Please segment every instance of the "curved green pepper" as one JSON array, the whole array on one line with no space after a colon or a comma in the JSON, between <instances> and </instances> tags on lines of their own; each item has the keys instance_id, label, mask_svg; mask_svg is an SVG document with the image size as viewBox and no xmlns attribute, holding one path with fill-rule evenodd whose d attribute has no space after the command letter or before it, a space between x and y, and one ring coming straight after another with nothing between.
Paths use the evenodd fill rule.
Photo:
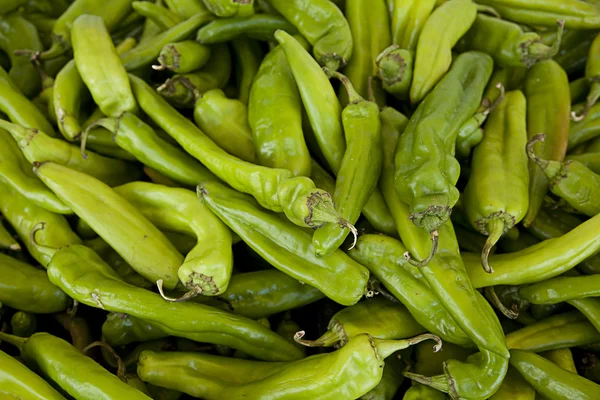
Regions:
<instances>
[{"instance_id":1,"label":"curved green pepper","mask_svg":"<svg viewBox=\"0 0 600 400\"><path fill-rule=\"evenodd\" d=\"M8 396L10 398L29 399L64 400L66 399L42 378L30 370L20 362L2 351L0 351L0 365L2 366L0 372L0 394Z\"/></svg>"},{"instance_id":2,"label":"curved green pepper","mask_svg":"<svg viewBox=\"0 0 600 400\"><path fill-rule=\"evenodd\" d=\"M561 276L550 279L521 288L519 294L521 298L534 304L554 304L575 299L581 299L589 297L595 297L600 295L600 276L595 274L587 276Z\"/></svg>"},{"instance_id":3,"label":"curved green pepper","mask_svg":"<svg viewBox=\"0 0 600 400\"><path fill-rule=\"evenodd\" d=\"M535 147L536 154L545 159L559 161L563 160L566 152L569 133L569 116L570 108L568 79L564 70L554 60L547 60L536 64L528 70L524 86L524 91L527 101L527 127L529 138L540 133L546 134L547 139L545 143L538 143ZM541 207L545 195L548 189L548 181L544 173L534 161L530 160L529 165L530 178L529 189L529 206L523 223L526 227L532 223Z\"/></svg>"},{"instance_id":4,"label":"curved green pepper","mask_svg":"<svg viewBox=\"0 0 600 400\"><path fill-rule=\"evenodd\" d=\"M207 13L207 9L205 5L203 0L165 0L166 5L170 10L174 12L178 15L183 18L190 18L199 13Z\"/></svg>"},{"instance_id":5,"label":"curved green pepper","mask_svg":"<svg viewBox=\"0 0 600 400\"><path fill-rule=\"evenodd\" d=\"M252 131L252 135L259 162L263 165L274 168L288 169L296 176L310 176L311 168L310 155L304 137L302 126L302 110L301 99L282 46L278 46L269 52L263 60L252 84L248 102L248 121Z\"/></svg>"},{"instance_id":6,"label":"curved green pepper","mask_svg":"<svg viewBox=\"0 0 600 400\"><path fill-rule=\"evenodd\" d=\"M211 52L210 48L191 40L188 40L179 42L167 44L161 50L158 59L159 65L152 68L158 70L168 69L170 71L181 74L188 73L201 68L206 65L210 57Z\"/></svg>"},{"instance_id":7,"label":"curved green pepper","mask_svg":"<svg viewBox=\"0 0 600 400\"><path fill-rule=\"evenodd\" d=\"M208 10L217 16L222 18L227 17L248 17L254 14L254 0L203 0L204 4Z\"/></svg>"},{"instance_id":8,"label":"curved green pepper","mask_svg":"<svg viewBox=\"0 0 600 400\"><path fill-rule=\"evenodd\" d=\"M313 54L318 63L333 71L340 69L349 61L353 50L353 38L348 22L340 9L328 0L311 0L310 5L304 0L268 0L270 4L289 21L294 25L313 47Z\"/></svg>"},{"instance_id":9,"label":"curved green pepper","mask_svg":"<svg viewBox=\"0 0 600 400\"><path fill-rule=\"evenodd\" d=\"M57 287L49 281L47 275L43 269L36 268L6 255L0 253L0 302L3 304L15 309L31 313L38 313L42 314L58 312L66 309L69 303L69 298Z\"/></svg>"},{"instance_id":10,"label":"curved green pepper","mask_svg":"<svg viewBox=\"0 0 600 400\"><path fill-rule=\"evenodd\" d=\"M252 139L252 133L248 121L248 109L246 105L237 99L228 99L221 89L211 89L203 93L198 97L194 106L194 119L199 128L204 132L218 145L232 155L237 157L245 161L253 163L256 161L256 156L254 146Z\"/></svg>"},{"instance_id":11,"label":"curved green pepper","mask_svg":"<svg viewBox=\"0 0 600 400\"><path fill-rule=\"evenodd\" d=\"M460 54L449 71L436 87L418 107L399 140L395 158L395 190L400 199L410 206L410 217L415 225L425 228L435 238L438 228L449 219L451 209L458 200L459 193L455 186L459 176L459 163L454 157L456 138L459 129L475 112L479 106L485 85L491 75L493 62L489 56L478 52L469 52ZM452 1L444 4L456 3Z\"/></svg>"},{"instance_id":12,"label":"curved green pepper","mask_svg":"<svg viewBox=\"0 0 600 400\"><path fill-rule=\"evenodd\" d=\"M20 337L26 337L32 335L36 331L37 327L37 320L34 314L23 311L17 311L11 318L11 329L13 334Z\"/></svg>"},{"instance_id":13,"label":"curved green pepper","mask_svg":"<svg viewBox=\"0 0 600 400\"><path fill-rule=\"evenodd\" d=\"M574 373L578 373L575 364L571 350L568 347L563 349L558 349L546 351L540 354L545 358L551 361L562 368L566 370Z\"/></svg>"},{"instance_id":14,"label":"curved green pepper","mask_svg":"<svg viewBox=\"0 0 600 400\"><path fill-rule=\"evenodd\" d=\"M188 252L184 261L178 269L179 281L194 294L201 294L210 296L219 295L226 290L231 276L233 265L233 256L231 248L231 232L207 207L198 200L194 192L179 188L169 188L159 185L143 182L134 182L115 188L115 192L127 200L159 228L164 230L179 231L197 236L197 244Z\"/></svg>"},{"instance_id":15,"label":"curved green pepper","mask_svg":"<svg viewBox=\"0 0 600 400\"><path fill-rule=\"evenodd\" d=\"M401 48L414 52L416 50L419 37L425 23L432 12L436 4L436 0L388 0L388 4L390 8L392 36L392 43L397 45Z\"/></svg>"},{"instance_id":16,"label":"curved green pepper","mask_svg":"<svg viewBox=\"0 0 600 400\"><path fill-rule=\"evenodd\" d=\"M527 141L526 114L526 99L520 91L514 91L506 94L505 98L492 113L485 127L483 141L475 148L471 164L471 173L463 195L463 204L471 226L488 237L481 254L483 268L490 273L494 272L488 263L488 257L492 248L505 233L524 218L527 211L529 176L527 158L524 148Z\"/></svg>"},{"instance_id":17,"label":"curved green pepper","mask_svg":"<svg viewBox=\"0 0 600 400\"><path fill-rule=\"evenodd\" d=\"M583 143L585 143L600 136L600 104L592 106L586 115L585 119L578 121L572 121L570 125L567 151L570 152Z\"/></svg>"},{"instance_id":18,"label":"curved green pepper","mask_svg":"<svg viewBox=\"0 0 600 400\"><path fill-rule=\"evenodd\" d=\"M71 60L63 67L57 75L54 85L53 94L53 101L56 119L60 131L67 140L71 141L76 139L81 133L82 129L79 121L80 117L82 103L86 102L90 97L89 93L78 71L74 60ZM44 133L46 131L40 128Z\"/></svg>"},{"instance_id":19,"label":"curved green pepper","mask_svg":"<svg viewBox=\"0 0 600 400\"><path fill-rule=\"evenodd\" d=\"M234 54L236 62L235 74L238 93L238 100L248 106L250 93L264 56L261 46L257 41L249 39L245 37L235 39L231 42L232 50Z\"/></svg>"},{"instance_id":20,"label":"curved green pepper","mask_svg":"<svg viewBox=\"0 0 600 400\"><path fill-rule=\"evenodd\" d=\"M215 308L190 302L176 303L167 303L159 295L125 283L110 267L103 262L97 254L83 246L76 245L61 249L56 252L48 268L48 275L51 281L80 302L90 306L116 312L126 313L136 317L145 319L159 327L168 334L199 341L220 344L241 350L257 358L277 361L282 360L295 360L303 354L291 343L275 334L259 323ZM135 298L137 302L131 302L130 298ZM86 262L82 263L82 257Z\"/></svg>"},{"instance_id":21,"label":"curved green pepper","mask_svg":"<svg viewBox=\"0 0 600 400\"><path fill-rule=\"evenodd\" d=\"M333 346L342 347L352 338L361 334L365 333L375 338L386 339L401 339L418 335L425 332L425 328L419 325L406 308L401 304L380 296L373 299L366 300L344 309L334 315L329 322L326 332L316 340L311 341L303 339L304 332L297 332L296 341L306 346L315 347L328 347Z\"/></svg>"},{"instance_id":22,"label":"curved green pepper","mask_svg":"<svg viewBox=\"0 0 600 400\"><path fill-rule=\"evenodd\" d=\"M413 77L410 92L410 98L411 104L416 105L428 94L449 69L452 61L451 49L469 29L475 20L477 13L477 6L470 0L447 1L436 9L432 13L427 19L423 26L416 49Z\"/></svg>"},{"instance_id":23,"label":"curved green pepper","mask_svg":"<svg viewBox=\"0 0 600 400\"><path fill-rule=\"evenodd\" d=\"M135 269L140 274L153 282L162 279L167 288L174 288L178 282L177 271L183 260L181 255L156 227L145 218L143 214L109 187L103 183L90 176L51 162L44 162L34 167L34 172L47 185L62 199L73 208L76 214L81 217ZM135 246L130 245L135 242Z\"/></svg>"},{"instance_id":24,"label":"curved green pepper","mask_svg":"<svg viewBox=\"0 0 600 400\"><path fill-rule=\"evenodd\" d=\"M590 89L586 100L584 109L579 116L573 112L572 116L575 121L578 121L586 117L590 109L600 97L600 56L598 55L600 52L600 35L597 35L593 41L589 50L589 53L585 71L585 78L590 82Z\"/></svg>"},{"instance_id":25,"label":"curved green pepper","mask_svg":"<svg viewBox=\"0 0 600 400\"><path fill-rule=\"evenodd\" d=\"M210 209L234 231L254 250L275 267L295 278L317 288L329 297L343 305L355 304L364 295L369 273L365 268L353 261L340 250L334 252L329 257L317 258L312 245L310 235L277 216L262 210L249 196L234 191L216 182L205 182L198 186L198 195L202 197Z\"/></svg>"},{"instance_id":26,"label":"curved green pepper","mask_svg":"<svg viewBox=\"0 0 600 400\"><path fill-rule=\"evenodd\" d=\"M111 399L123 396L132 399L150 399L149 397L128 385L64 340L47 333L37 333L26 339L6 334L0 332L0 339L18 347L26 364L39 371L71 396L80 399Z\"/></svg>"},{"instance_id":27,"label":"curved green pepper","mask_svg":"<svg viewBox=\"0 0 600 400\"><path fill-rule=\"evenodd\" d=\"M246 18L224 18L213 21L199 29L195 40L202 44L212 44L226 42L241 37L246 37L263 41L269 41L273 40L273 34L280 29L291 34L297 33L297 29L287 20L279 15L260 14L256 14Z\"/></svg>"},{"instance_id":28,"label":"curved green pepper","mask_svg":"<svg viewBox=\"0 0 600 400\"><path fill-rule=\"evenodd\" d=\"M6 249L14 251L20 251L21 247L17 240L13 236L6 228L2 222L2 218L0 216L0 249Z\"/></svg>"},{"instance_id":29,"label":"curved green pepper","mask_svg":"<svg viewBox=\"0 0 600 400\"><path fill-rule=\"evenodd\" d=\"M101 17L90 15L82 15L73 22L71 33L72 42L75 64L80 75L89 90L95 102L106 116L116 116L126 111L134 111L138 108L131 90L126 71L113 44L108 31Z\"/></svg>"},{"instance_id":30,"label":"curved green pepper","mask_svg":"<svg viewBox=\"0 0 600 400\"><path fill-rule=\"evenodd\" d=\"M354 89L348 78L337 72L331 72L333 76L341 80L348 93L349 103L342 112L342 119L346 140L347 147L336 178L336 187L333 196L337 210L345 220L351 224L356 223L363 209L376 187L382 168L381 141L381 122L379 118L379 108L375 102L364 100ZM344 224L341 220L339 223L330 223L315 231L313 238L313 244L317 257L324 257L329 255L342 244L352 227ZM352 231L355 236L356 242L356 233Z\"/></svg>"},{"instance_id":31,"label":"curved green pepper","mask_svg":"<svg viewBox=\"0 0 600 400\"><path fill-rule=\"evenodd\" d=\"M161 5L145 1L133 1L132 6L136 13L146 18L154 23L159 28L161 32L169 29L181 22L182 18L177 14Z\"/></svg>"}]
</instances>

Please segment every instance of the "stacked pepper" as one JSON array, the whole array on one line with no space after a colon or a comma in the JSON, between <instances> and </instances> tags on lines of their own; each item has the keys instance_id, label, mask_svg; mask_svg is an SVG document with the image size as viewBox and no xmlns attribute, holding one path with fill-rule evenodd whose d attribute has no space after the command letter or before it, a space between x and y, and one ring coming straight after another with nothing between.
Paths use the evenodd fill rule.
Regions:
<instances>
[{"instance_id":1,"label":"stacked pepper","mask_svg":"<svg viewBox=\"0 0 600 400\"><path fill-rule=\"evenodd\" d=\"M600 398L593 361L600 348L600 264L600 130L598 124L600 89L600 4L578 0L505 1L289 0L106 0L5 0L0 6L0 395L22 399L176 398L231 399L529 399Z\"/></svg>"}]
</instances>

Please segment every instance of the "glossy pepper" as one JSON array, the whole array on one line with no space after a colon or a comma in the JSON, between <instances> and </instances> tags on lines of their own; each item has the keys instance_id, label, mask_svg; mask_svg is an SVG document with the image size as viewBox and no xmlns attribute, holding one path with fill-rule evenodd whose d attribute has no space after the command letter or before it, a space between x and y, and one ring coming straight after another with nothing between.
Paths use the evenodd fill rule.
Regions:
<instances>
[{"instance_id":1,"label":"glossy pepper","mask_svg":"<svg viewBox=\"0 0 600 400\"><path fill-rule=\"evenodd\" d=\"M56 77L53 89L53 100L55 115L59 129L62 134L67 140L72 141L76 139L81 133L80 117L82 104L86 102L91 97L78 71L74 60L71 60L62 68ZM40 128L42 131L47 132L45 130Z\"/></svg>"},{"instance_id":2,"label":"glossy pepper","mask_svg":"<svg viewBox=\"0 0 600 400\"><path fill-rule=\"evenodd\" d=\"M182 17L162 5L155 3L143 1L133 1L132 6L135 12L148 20L150 20L159 28L160 32L170 29L182 21Z\"/></svg>"},{"instance_id":3,"label":"glossy pepper","mask_svg":"<svg viewBox=\"0 0 600 400\"><path fill-rule=\"evenodd\" d=\"M64 400L65 398L40 376L33 372L20 362L2 351L0 351L0 365L2 366L0 372L0 394L5 395L9 398L36 399L59 400Z\"/></svg>"},{"instance_id":4,"label":"glossy pepper","mask_svg":"<svg viewBox=\"0 0 600 400\"><path fill-rule=\"evenodd\" d=\"M268 0L270 4L290 22L294 25L313 47L313 53L316 60L322 65L333 71L337 70L345 65L352 55L353 47L353 38L348 22L340 9L328 0L311 0L309 8L304 0Z\"/></svg>"},{"instance_id":5,"label":"glossy pepper","mask_svg":"<svg viewBox=\"0 0 600 400\"><path fill-rule=\"evenodd\" d=\"M178 281L177 276L177 271L183 260L182 256L155 226L150 223L135 207L125 200L109 187L101 182L90 176L51 162L44 162L34 167L34 172L47 185L62 199L73 208L76 214L81 217L105 240L141 275L154 282L162 278L167 288L174 288ZM135 247L129 244L136 243Z\"/></svg>"},{"instance_id":6,"label":"glossy pepper","mask_svg":"<svg viewBox=\"0 0 600 400\"><path fill-rule=\"evenodd\" d=\"M235 77L237 89L237 97L239 101L248 106L250 91L263 59L264 55L259 42L248 38L242 37L234 40L230 43L234 54L236 64L235 73Z\"/></svg>"},{"instance_id":7,"label":"glossy pepper","mask_svg":"<svg viewBox=\"0 0 600 400\"><path fill-rule=\"evenodd\" d=\"M352 224L357 221L363 208L366 204L377 185L382 167L381 144L381 123L379 117L379 108L375 102L365 100L356 92L347 77L337 72L330 73L340 80L348 92L349 103L342 112L342 119L346 140L347 147L336 180L336 187L333 196L337 209L345 220ZM349 232L349 227L343 225L330 223L319 229L313 234L313 244L317 257L324 257L329 255L342 244Z\"/></svg>"},{"instance_id":8,"label":"glossy pepper","mask_svg":"<svg viewBox=\"0 0 600 400\"><path fill-rule=\"evenodd\" d=\"M393 355L387 358L384 368L382 377L378 385L359 398L359 400L392 400L398 391L404 380L402 375L402 371L405 367L405 361L401 358L399 353L397 356Z\"/></svg>"},{"instance_id":9,"label":"glossy pepper","mask_svg":"<svg viewBox=\"0 0 600 400\"><path fill-rule=\"evenodd\" d=\"M17 311L11 318L11 326L12 334L21 337L26 337L32 335L36 331L37 327L37 320L35 314L30 313L23 311Z\"/></svg>"},{"instance_id":10,"label":"glossy pepper","mask_svg":"<svg viewBox=\"0 0 600 400\"><path fill-rule=\"evenodd\" d=\"M580 121L572 121L570 124L567 152L571 152L580 145L600 136L600 104L592 106L584 119Z\"/></svg>"},{"instance_id":11,"label":"glossy pepper","mask_svg":"<svg viewBox=\"0 0 600 400\"><path fill-rule=\"evenodd\" d=\"M198 371L183 364L169 365L170 374L161 366L166 364L153 357L153 353L143 353L138 368L138 374L143 380L210 400L214 399L270 395L273 399L294 398L314 398L327 396L331 398L358 398L376 386L381 379L384 365L384 359L399 350L428 339L439 341L435 348L442 348L438 338L432 335L426 334L411 339L394 341L371 338L369 335L360 335L350 340L346 346L333 353L315 355L280 367L258 380L247 382L233 382L215 379L209 371ZM169 378L175 370L180 379ZM348 379L356 374L360 372L360 379ZM294 380L293 392L290 392L290 380Z\"/></svg>"},{"instance_id":12,"label":"glossy pepper","mask_svg":"<svg viewBox=\"0 0 600 400\"><path fill-rule=\"evenodd\" d=\"M436 0L412 0L408 1L402 0L388 0L387 2L390 10L392 35L392 43L397 45L401 48L413 52L416 50L419 37L425 23L432 12L436 4Z\"/></svg>"},{"instance_id":13,"label":"glossy pepper","mask_svg":"<svg viewBox=\"0 0 600 400\"><path fill-rule=\"evenodd\" d=\"M232 68L230 51L226 44L218 44L211 49L211 57L202 69L185 74L176 74L157 89L158 92L172 103L178 107L187 108L193 107L198 97L208 90L218 88L223 88L230 78Z\"/></svg>"},{"instance_id":14,"label":"glossy pepper","mask_svg":"<svg viewBox=\"0 0 600 400\"><path fill-rule=\"evenodd\" d=\"M97 16L89 15L82 15L73 22L71 34L75 64L80 75L89 90L95 102L106 116L117 116L126 111L135 111L137 107L129 82L126 71L116 51L102 18ZM91 48L95 51L90 52Z\"/></svg>"},{"instance_id":15,"label":"glossy pepper","mask_svg":"<svg viewBox=\"0 0 600 400\"><path fill-rule=\"evenodd\" d=\"M353 261L340 250L335 251L329 257L319 258L315 256L309 233L305 232L275 215L262 210L249 196L238 193L216 182L203 182L198 188L198 195L202 197L210 209L247 243L250 247L278 269L303 282L312 285L340 304L349 305L356 303L364 294L369 274L365 268Z\"/></svg>"},{"instance_id":16,"label":"glossy pepper","mask_svg":"<svg viewBox=\"0 0 600 400\"><path fill-rule=\"evenodd\" d=\"M475 149L471 163L471 175L464 191L462 200L471 226L489 237L482 251L482 264L486 272L493 272L487 261L490 251L502 235L522 220L527 211L529 175L526 155L524 148L527 141L526 116L526 99L520 91L508 92L504 99L492 113L485 127L483 140Z\"/></svg>"},{"instance_id":17,"label":"glossy pepper","mask_svg":"<svg viewBox=\"0 0 600 400\"><path fill-rule=\"evenodd\" d=\"M246 18L223 18L213 21L199 29L196 36L196 41L202 44L211 44L224 42L241 37L246 37L263 41L269 41L273 39L273 34L280 29L292 34L297 33L297 28L281 16L268 14L255 14Z\"/></svg>"},{"instance_id":18,"label":"glossy pepper","mask_svg":"<svg viewBox=\"0 0 600 400\"><path fill-rule=\"evenodd\" d=\"M37 333L26 339L6 334L0 332L0 339L18 347L26 365L39 371L71 396L81 399L103 399L116 398L124 395L132 399L150 399L146 395L129 386L91 359L65 341L48 333Z\"/></svg>"},{"instance_id":19,"label":"glossy pepper","mask_svg":"<svg viewBox=\"0 0 600 400\"><path fill-rule=\"evenodd\" d=\"M209 47L198 43L192 40L188 40L179 42L167 44L162 48L158 58L159 65L152 68L158 70L167 69L175 73L188 73L203 67L208 62L211 53Z\"/></svg>"},{"instance_id":20,"label":"glossy pepper","mask_svg":"<svg viewBox=\"0 0 600 400\"><path fill-rule=\"evenodd\" d=\"M483 0L478 3L490 6L500 14L504 18L522 24L553 27L557 20L561 19L565 21L566 26L570 29L582 30L589 29L596 29L600 28L600 8L596 5L587 2L576 0L541 0L533 2L525 0Z\"/></svg>"},{"instance_id":21,"label":"glossy pepper","mask_svg":"<svg viewBox=\"0 0 600 400\"><path fill-rule=\"evenodd\" d=\"M78 146L69 143L59 139L50 137L40 130L33 128L26 128L0 119L0 127L8 131L16 142L27 159L31 163L46 161L52 161L90 175L102 181L111 186L122 184L141 177L141 171L134 166L123 161L105 157L94 153L88 153L86 158L81 156Z\"/></svg>"},{"instance_id":22,"label":"glossy pepper","mask_svg":"<svg viewBox=\"0 0 600 400\"><path fill-rule=\"evenodd\" d=\"M515 23L483 14L478 14L471 28L460 40L458 44L459 49L477 50L489 54L499 67L530 67L537 62L551 58L558 52L564 26L564 22L559 23L558 34L552 46L547 46L536 32L525 32L521 26Z\"/></svg>"},{"instance_id":23,"label":"glossy pepper","mask_svg":"<svg viewBox=\"0 0 600 400\"><path fill-rule=\"evenodd\" d=\"M599 279L597 274L586 276L560 276L540 282L521 288L519 294L521 298L534 304L555 304L560 302L591 297L595 297L599 295L598 284Z\"/></svg>"},{"instance_id":24,"label":"glossy pepper","mask_svg":"<svg viewBox=\"0 0 600 400\"><path fill-rule=\"evenodd\" d=\"M563 162L546 159L537 155L534 146L536 142L545 141L546 135L542 134L537 134L531 138L527 145L527 150L529 158L540 168L548 180L548 184L551 191L565 201L577 211L585 214L589 216L594 216L600 212L600 202L596 200L600 194L600 176L592 171L583 164L577 161L569 161Z\"/></svg>"},{"instance_id":25,"label":"glossy pepper","mask_svg":"<svg viewBox=\"0 0 600 400\"><path fill-rule=\"evenodd\" d=\"M578 121L586 117L591 108L600 97L600 45L600 35L597 35L593 41L589 51L588 59L586 64L585 77L589 81L590 88L583 111L578 115L573 112L572 116L575 121Z\"/></svg>"},{"instance_id":26,"label":"glossy pepper","mask_svg":"<svg viewBox=\"0 0 600 400\"><path fill-rule=\"evenodd\" d=\"M538 143L534 148L539 157L550 160L563 161L566 152L569 130L569 114L570 110L568 78L565 72L555 61L547 60L536 64L528 71L525 82L524 91L527 101L527 127L529 138L540 133L546 134L546 142ZM533 222L541 206L548 187L548 181L543 171L534 161L530 160L529 165L530 176L529 191L529 205L523 223L526 227Z\"/></svg>"},{"instance_id":27,"label":"glossy pepper","mask_svg":"<svg viewBox=\"0 0 600 400\"><path fill-rule=\"evenodd\" d=\"M416 49L413 77L410 92L410 98L411 104L416 105L428 94L448 70L452 61L451 49L457 42L469 29L475 20L477 12L477 6L470 0L447 1L432 12L423 26Z\"/></svg>"},{"instance_id":28,"label":"glossy pepper","mask_svg":"<svg viewBox=\"0 0 600 400\"><path fill-rule=\"evenodd\" d=\"M0 302L12 308L26 312L43 314L59 312L67 308L69 301L67 295L49 281L47 275L43 269L37 268L6 255L0 253L0 268L1 272L0 279Z\"/></svg>"},{"instance_id":29,"label":"glossy pepper","mask_svg":"<svg viewBox=\"0 0 600 400\"><path fill-rule=\"evenodd\" d=\"M204 132L218 145L229 153L245 161L255 163L256 157L254 146L252 139L252 133L248 121L248 109L246 105L237 99L231 99L227 98L222 90L218 89L211 89L199 95L194 106L194 119L199 128Z\"/></svg>"},{"instance_id":30,"label":"glossy pepper","mask_svg":"<svg viewBox=\"0 0 600 400\"><path fill-rule=\"evenodd\" d=\"M17 240L13 236L6 228L2 222L2 218L0 216L0 249L6 249L14 251L20 251L21 247Z\"/></svg>"},{"instance_id":31,"label":"glossy pepper","mask_svg":"<svg viewBox=\"0 0 600 400\"><path fill-rule=\"evenodd\" d=\"M253 141L260 164L269 167L287 169L296 176L310 176L311 168L311 158L304 137L302 126L302 107L300 95L282 47L278 46L271 50L262 61L251 87L248 103L248 122L251 128Z\"/></svg>"},{"instance_id":32,"label":"glossy pepper","mask_svg":"<svg viewBox=\"0 0 600 400\"><path fill-rule=\"evenodd\" d=\"M206 13L207 9L203 1L204 0L165 0L166 6L178 15L183 18L190 18L195 15L199 13Z\"/></svg>"},{"instance_id":33,"label":"glossy pepper","mask_svg":"<svg viewBox=\"0 0 600 400\"><path fill-rule=\"evenodd\" d=\"M254 14L254 0L202 0L207 9L218 17L232 17L236 16L241 17L248 17Z\"/></svg>"},{"instance_id":34,"label":"glossy pepper","mask_svg":"<svg viewBox=\"0 0 600 400\"><path fill-rule=\"evenodd\" d=\"M140 211L155 225L160 229L180 232L195 235L197 239L197 243L187 254L177 273L180 281L194 295L201 294L211 296L221 294L226 290L231 276L233 265L233 256L231 248L231 232L207 207L198 200L194 192L179 188L172 188L145 182L134 182L115 188L115 192L124 198Z\"/></svg>"},{"instance_id":35,"label":"glossy pepper","mask_svg":"<svg viewBox=\"0 0 600 400\"><path fill-rule=\"evenodd\" d=\"M349 339L364 333L378 339L401 339L418 335L425 332L425 328L419 325L406 308L401 303L390 300L381 296L372 299L368 299L346 308L335 314L329 322L326 332L317 339L312 341L303 339L304 331L298 332L295 338L297 342L309 347L328 347L332 346L341 347L345 345Z\"/></svg>"},{"instance_id":36,"label":"glossy pepper","mask_svg":"<svg viewBox=\"0 0 600 400\"><path fill-rule=\"evenodd\" d=\"M302 356L301 352L292 344L272 332L259 323L215 308L190 302L174 303L166 303L159 295L125 283L112 269L103 262L97 254L83 246L71 246L59 250L54 256L48 270L50 280L70 295L86 305L111 311L129 314L156 324L169 334L203 342L210 342L236 348L258 358L277 361L284 360L293 360ZM129 300L132 296L136 298L136 303ZM88 262L81 263L82 258Z\"/></svg>"},{"instance_id":37,"label":"glossy pepper","mask_svg":"<svg viewBox=\"0 0 600 400\"><path fill-rule=\"evenodd\" d=\"M459 163L454 157L454 153L457 131L475 112L479 106L485 85L490 77L493 63L489 56L478 52L467 52L458 56L451 69L435 88L419 106L413 115L399 140L395 158L395 190L400 199L410 206L410 217L414 224L430 232L434 240L437 236L437 231L449 218L452 208L458 200L459 194L455 186L459 175Z\"/></svg>"}]
</instances>

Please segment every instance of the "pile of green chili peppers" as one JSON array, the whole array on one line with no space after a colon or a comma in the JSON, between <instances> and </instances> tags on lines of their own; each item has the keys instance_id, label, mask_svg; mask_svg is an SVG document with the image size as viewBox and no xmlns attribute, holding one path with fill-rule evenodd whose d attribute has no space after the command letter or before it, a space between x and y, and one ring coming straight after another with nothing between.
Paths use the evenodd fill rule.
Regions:
<instances>
[{"instance_id":1,"label":"pile of green chili peppers","mask_svg":"<svg viewBox=\"0 0 600 400\"><path fill-rule=\"evenodd\" d=\"M600 399L600 69L600 0L0 0L0 398L31 400L163 399L250 400Z\"/></svg>"}]
</instances>

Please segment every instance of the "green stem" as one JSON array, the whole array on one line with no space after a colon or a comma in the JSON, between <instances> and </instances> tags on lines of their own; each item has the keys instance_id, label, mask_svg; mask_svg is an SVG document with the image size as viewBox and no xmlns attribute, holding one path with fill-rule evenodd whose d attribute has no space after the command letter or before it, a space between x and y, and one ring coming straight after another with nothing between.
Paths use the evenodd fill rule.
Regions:
<instances>
[{"instance_id":1,"label":"green stem","mask_svg":"<svg viewBox=\"0 0 600 400\"><path fill-rule=\"evenodd\" d=\"M325 72L327 76L332 77L339 79L344 86L347 92L349 100L349 104L355 104L360 102L364 102L365 100L355 89L351 82L346 76L337 71L330 70L326 67L323 67L323 71Z\"/></svg>"},{"instance_id":2,"label":"green stem","mask_svg":"<svg viewBox=\"0 0 600 400\"><path fill-rule=\"evenodd\" d=\"M489 265L488 260L489 255L491 250L495 245L504 233L505 229L505 223L503 219L496 217L491 217L487 223L487 227L488 237L482 250L481 256L481 260L483 268L487 273L492 273L494 272L493 268Z\"/></svg>"},{"instance_id":3,"label":"green stem","mask_svg":"<svg viewBox=\"0 0 600 400\"><path fill-rule=\"evenodd\" d=\"M305 334L305 331L298 331L294 336L294 341L304 346L311 347L330 347L336 344L342 340L338 333L328 330L322 336L317 339L313 341L306 340L302 339Z\"/></svg>"},{"instance_id":4,"label":"green stem","mask_svg":"<svg viewBox=\"0 0 600 400\"><path fill-rule=\"evenodd\" d=\"M486 295L486 296L491 303L509 319L516 319L519 315L518 311L508 309L500 300L497 296L493 287L494 286L490 286L483 289Z\"/></svg>"},{"instance_id":5,"label":"green stem","mask_svg":"<svg viewBox=\"0 0 600 400\"><path fill-rule=\"evenodd\" d=\"M404 372L403 375L408 378L412 380L422 384L433 388L445 393L449 392L450 388L446 378L444 375L438 375L431 377L426 377L426 376L408 372Z\"/></svg>"},{"instance_id":6,"label":"green stem","mask_svg":"<svg viewBox=\"0 0 600 400\"><path fill-rule=\"evenodd\" d=\"M432 260L436 253L438 248L439 242L439 233L437 230L433 230L430 235L432 243L432 247L430 252L426 258L420 261L415 261L407 250L404 254L405 259L412 265L417 267L421 267L425 266Z\"/></svg>"},{"instance_id":7,"label":"green stem","mask_svg":"<svg viewBox=\"0 0 600 400\"><path fill-rule=\"evenodd\" d=\"M419 335L412 338L401 340L392 340L372 338L373 343L380 357L384 359L391 355L397 351L402 350L426 340L433 340L437 343L434 346L434 352L440 351L442 347L442 341L438 336L428 333L426 334Z\"/></svg>"},{"instance_id":8,"label":"green stem","mask_svg":"<svg viewBox=\"0 0 600 400\"><path fill-rule=\"evenodd\" d=\"M600 82L596 80L591 83L590 91L587 97L586 102L584 109L580 115L577 115L576 111L571 112L571 119L577 122L582 120L586 117L589 112L591 108L597 101L600 97ZM600 79L600 77L596 77L595 79Z\"/></svg>"},{"instance_id":9,"label":"green stem","mask_svg":"<svg viewBox=\"0 0 600 400\"><path fill-rule=\"evenodd\" d=\"M24 338L2 332L0 332L0 340L8 343L16 347L17 347L21 352L25 343L29 338Z\"/></svg>"},{"instance_id":10,"label":"green stem","mask_svg":"<svg viewBox=\"0 0 600 400\"><path fill-rule=\"evenodd\" d=\"M99 126L104 128L108 130L113 133L113 139L118 127L118 120L110 117L102 118L95 121L88 126L82 133L80 137L80 146L81 154L84 159L87 159L87 155L85 151L87 140L88 135L90 130L94 128Z\"/></svg>"},{"instance_id":11,"label":"green stem","mask_svg":"<svg viewBox=\"0 0 600 400\"><path fill-rule=\"evenodd\" d=\"M536 142L540 141L544 141L546 136L546 135L541 133L532 137L527 144L527 153L530 159L536 163L542 170L546 176L549 181L551 186L554 184L558 177L565 174L566 170L563 166L563 163L556 161L543 159L536 155L533 146Z\"/></svg>"}]
</instances>

